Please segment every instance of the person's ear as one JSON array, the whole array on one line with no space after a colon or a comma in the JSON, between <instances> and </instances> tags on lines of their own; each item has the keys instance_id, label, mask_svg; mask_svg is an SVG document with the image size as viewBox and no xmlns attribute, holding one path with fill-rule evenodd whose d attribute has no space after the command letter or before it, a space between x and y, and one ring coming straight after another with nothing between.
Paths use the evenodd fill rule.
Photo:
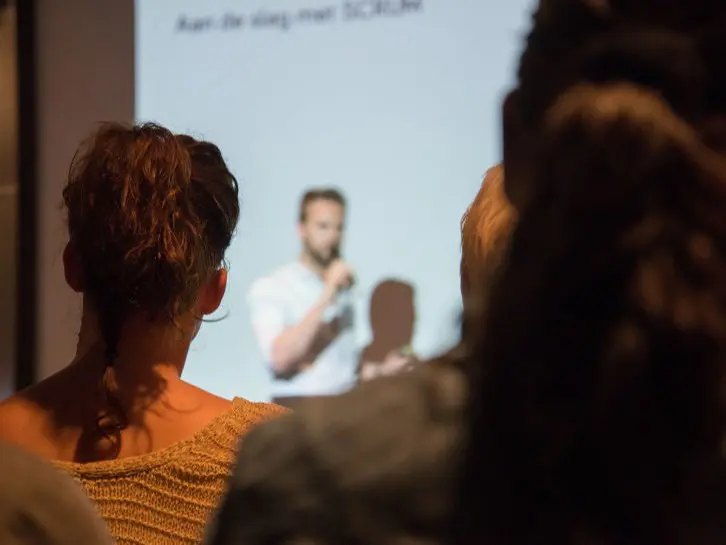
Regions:
<instances>
[{"instance_id":1,"label":"person's ear","mask_svg":"<svg viewBox=\"0 0 726 545\"><path fill-rule=\"evenodd\" d=\"M85 283L82 264L75 246L72 241L69 241L66 246L63 253L63 262L65 279L68 285L74 292L79 293L83 292L85 288Z\"/></svg>"},{"instance_id":2,"label":"person's ear","mask_svg":"<svg viewBox=\"0 0 726 545\"><path fill-rule=\"evenodd\" d=\"M518 91L513 91L505 98L502 109L502 131L504 174L504 189L507 199L517 211L522 211L530 201L534 192L533 182L537 178L533 176L537 161L534 155L536 151L535 143L532 135L532 131L526 127L521 118Z\"/></svg>"},{"instance_id":3,"label":"person's ear","mask_svg":"<svg viewBox=\"0 0 726 545\"><path fill-rule=\"evenodd\" d=\"M227 270L223 268L219 268L210 278L202 288L198 300L197 308L200 315L209 315L215 312L219 307L226 291L227 283Z\"/></svg>"}]
</instances>

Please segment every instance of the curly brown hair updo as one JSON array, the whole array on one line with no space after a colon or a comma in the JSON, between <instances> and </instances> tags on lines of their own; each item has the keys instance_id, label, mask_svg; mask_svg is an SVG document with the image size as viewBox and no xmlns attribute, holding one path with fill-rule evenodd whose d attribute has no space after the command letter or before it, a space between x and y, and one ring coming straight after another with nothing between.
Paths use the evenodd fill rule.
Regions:
<instances>
[{"instance_id":1,"label":"curly brown hair updo","mask_svg":"<svg viewBox=\"0 0 726 545\"><path fill-rule=\"evenodd\" d=\"M105 436L126 426L123 413L116 400L113 366L116 361L121 328L128 315L143 312L150 319L171 323L192 308L200 288L220 267L235 230L239 215L238 185L216 145L184 135L176 135L155 123L129 127L118 124L106 124L82 145L72 162L63 198L67 211L70 242L81 264L84 294L97 310L100 331L106 346L106 368L103 391L107 397L108 414L99 420L99 427Z\"/></svg>"},{"instance_id":2,"label":"curly brown hair updo","mask_svg":"<svg viewBox=\"0 0 726 545\"><path fill-rule=\"evenodd\" d=\"M470 441L466 452L456 527L460 543L566 545L723 543L726 530L726 145L726 2L714 0L542 0L519 65L518 84L506 103L519 127L504 143L507 173L506 183L526 184L530 195L519 214L506 270L491 289L487 309L479 316L468 318L464 333L473 394L470 416ZM509 155L506 146L519 149Z\"/></svg>"}]
</instances>

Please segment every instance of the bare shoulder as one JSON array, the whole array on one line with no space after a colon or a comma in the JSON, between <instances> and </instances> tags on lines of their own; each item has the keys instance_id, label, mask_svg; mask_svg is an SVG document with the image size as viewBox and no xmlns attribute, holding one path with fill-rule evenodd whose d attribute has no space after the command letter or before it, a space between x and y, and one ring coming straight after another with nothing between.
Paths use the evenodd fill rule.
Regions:
<instances>
[{"instance_id":1,"label":"bare shoulder","mask_svg":"<svg viewBox=\"0 0 726 545\"><path fill-rule=\"evenodd\" d=\"M182 390L177 392L176 397L184 400L180 413L184 415L182 426L189 427L189 431L196 431L211 424L215 429L238 435L243 435L257 424L268 419L285 412L284 408L268 403L257 403L238 397L231 400L219 396L190 384L185 383Z\"/></svg>"},{"instance_id":2,"label":"bare shoulder","mask_svg":"<svg viewBox=\"0 0 726 545\"><path fill-rule=\"evenodd\" d=\"M58 454L60 445L68 430L78 426L78 401L86 390L85 385L79 378L74 369L67 367L57 373L19 392L0 403L0 439L15 443L46 458L55 458Z\"/></svg>"},{"instance_id":3,"label":"bare shoulder","mask_svg":"<svg viewBox=\"0 0 726 545\"><path fill-rule=\"evenodd\" d=\"M16 394L7 399L0 402L0 440L22 445L31 440L36 431L45 427L47 419L46 413L36 401L36 393L30 389Z\"/></svg>"},{"instance_id":4,"label":"bare shoulder","mask_svg":"<svg viewBox=\"0 0 726 545\"><path fill-rule=\"evenodd\" d=\"M271 403L259 402L252 401L239 397L235 397L231 403L231 408L222 415L220 423L222 423L221 429L225 430L224 434L231 433L230 437L234 437L234 445L238 444L239 438L244 437L246 438L249 433L259 427L263 427L269 422L289 413L291 414L289 410Z\"/></svg>"},{"instance_id":5,"label":"bare shoulder","mask_svg":"<svg viewBox=\"0 0 726 545\"><path fill-rule=\"evenodd\" d=\"M464 418L467 396L466 381L459 370L449 365L427 365L410 373L370 381L343 395L311 400L296 412L254 428L241 443L231 484L233 493L227 495L222 511L230 514L223 518L235 528L228 533L242 541L253 536L270 535L282 528L289 528L292 535L304 528L307 520L323 519L330 514L331 504L341 516L336 527L371 528L373 533L381 529L380 520L400 520L419 528L443 526L451 517L452 491L460 448L465 436ZM382 536L372 533L367 542L383 542Z\"/></svg>"},{"instance_id":6,"label":"bare shoulder","mask_svg":"<svg viewBox=\"0 0 726 545\"><path fill-rule=\"evenodd\" d=\"M220 415L225 413L229 413L242 419L256 419L263 420L276 415L285 414L289 410L278 405L266 402L255 402L239 397L230 400L214 394L189 383L185 383L185 398L198 407L203 407L209 416Z\"/></svg>"}]
</instances>

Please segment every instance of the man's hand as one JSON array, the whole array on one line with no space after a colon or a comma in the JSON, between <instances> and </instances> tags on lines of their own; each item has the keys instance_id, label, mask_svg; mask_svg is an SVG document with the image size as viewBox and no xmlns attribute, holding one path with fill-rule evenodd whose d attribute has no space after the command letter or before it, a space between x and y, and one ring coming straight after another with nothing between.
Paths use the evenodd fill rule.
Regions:
<instances>
[{"instance_id":1,"label":"man's hand","mask_svg":"<svg viewBox=\"0 0 726 545\"><path fill-rule=\"evenodd\" d=\"M414 361L413 355L404 354L399 350L394 350L386 356L381 365L381 375L390 375L399 373L407 369L413 365Z\"/></svg>"},{"instance_id":2,"label":"man's hand","mask_svg":"<svg viewBox=\"0 0 726 545\"><path fill-rule=\"evenodd\" d=\"M328 267L324 274L324 281L328 291L332 294L337 294L339 291L348 287L352 284L353 278L353 272L347 263L340 259L337 259Z\"/></svg>"}]
</instances>

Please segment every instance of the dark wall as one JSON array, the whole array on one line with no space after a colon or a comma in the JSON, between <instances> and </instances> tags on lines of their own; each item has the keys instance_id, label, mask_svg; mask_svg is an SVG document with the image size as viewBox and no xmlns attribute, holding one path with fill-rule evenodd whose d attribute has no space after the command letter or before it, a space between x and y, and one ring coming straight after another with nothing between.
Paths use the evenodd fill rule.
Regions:
<instances>
[{"instance_id":1,"label":"dark wall","mask_svg":"<svg viewBox=\"0 0 726 545\"><path fill-rule=\"evenodd\" d=\"M62 266L62 254L67 238L61 205L61 194L70 161L79 143L103 121L133 122L134 115L134 2L130 0L35 0L37 76L37 265L37 322L36 326L37 378L44 378L68 364L74 355L80 316L80 298L65 285Z\"/></svg>"},{"instance_id":2,"label":"dark wall","mask_svg":"<svg viewBox=\"0 0 726 545\"><path fill-rule=\"evenodd\" d=\"M0 399L6 396L14 390L16 376L15 368L16 312L16 278L18 183L17 138L18 122L17 85L16 13L13 3L6 0L0 1L0 83L0 164Z\"/></svg>"}]
</instances>

